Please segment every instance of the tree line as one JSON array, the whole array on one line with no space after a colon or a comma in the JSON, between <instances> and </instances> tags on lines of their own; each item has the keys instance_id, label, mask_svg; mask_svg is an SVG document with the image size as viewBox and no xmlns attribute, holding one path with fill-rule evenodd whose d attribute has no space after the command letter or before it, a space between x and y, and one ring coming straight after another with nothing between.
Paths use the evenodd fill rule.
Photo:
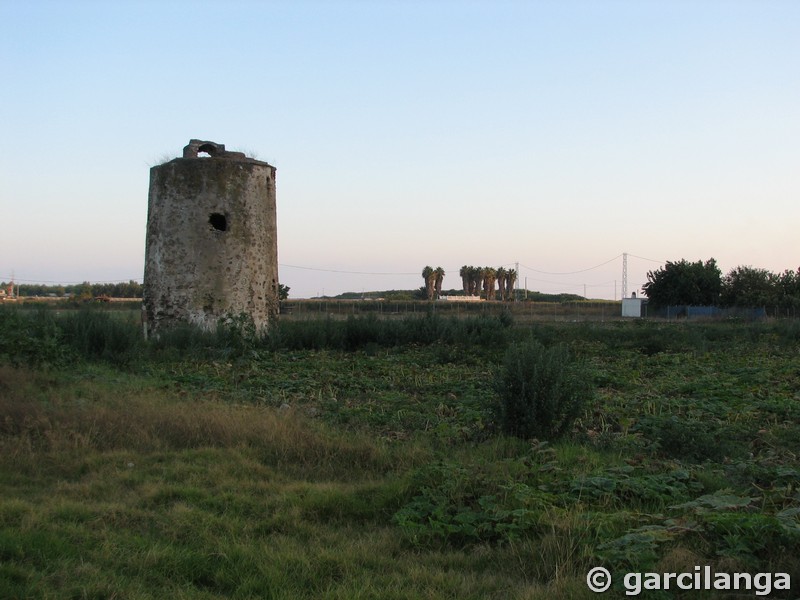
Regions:
<instances>
[{"instance_id":1,"label":"tree line","mask_svg":"<svg viewBox=\"0 0 800 600\"><path fill-rule=\"evenodd\" d=\"M460 268L459 274L462 279L463 292L465 296L476 296L491 300L497 299L504 301L513 299L513 292L517 277L517 271L513 269L469 266L465 265ZM425 285L426 298L430 300L439 299L441 292L443 279L446 273L442 267L433 268L427 265L422 271L422 275Z\"/></svg>"},{"instance_id":2,"label":"tree line","mask_svg":"<svg viewBox=\"0 0 800 600\"><path fill-rule=\"evenodd\" d=\"M96 283L84 282L79 284L63 285L26 284L14 285L15 293L22 297L70 297L82 300L86 300L100 297L142 299L143 284L131 280L127 282L103 283ZM278 284L279 300L287 300L290 288L282 284ZM1 282L0 289L7 289L12 282Z\"/></svg>"},{"instance_id":3,"label":"tree line","mask_svg":"<svg viewBox=\"0 0 800 600\"><path fill-rule=\"evenodd\" d=\"M49 296L62 297L68 296L80 299L89 299L104 296L119 298L142 298L142 284L131 279L127 282L98 283L83 282L79 284L61 285L29 284L15 284L15 289L18 288L18 292L21 297L31 297L36 296L45 297ZM11 283L2 282L0 286L4 289Z\"/></svg>"},{"instance_id":4,"label":"tree line","mask_svg":"<svg viewBox=\"0 0 800 600\"><path fill-rule=\"evenodd\" d=\"M742 307L752 308L771 307L782 309L800 309L800 271L787 270L780 274L749 266L737 266L723 276L714 258L704 261L690 262L684 259L677 262L668 262L662 267L648 273L643 289L651 304L657 306L693 305L700 306Z\"/></svg>"}]
</instances>

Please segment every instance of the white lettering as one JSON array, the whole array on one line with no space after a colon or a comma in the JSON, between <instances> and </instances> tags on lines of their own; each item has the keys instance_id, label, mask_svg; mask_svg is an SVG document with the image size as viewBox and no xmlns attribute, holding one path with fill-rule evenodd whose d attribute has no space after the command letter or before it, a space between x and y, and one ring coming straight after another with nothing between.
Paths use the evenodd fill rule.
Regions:
<instances>
[{"instance_id":1,"label":"white lettering","mask_svg":"<svg viewBox=\"0 0 800 600\"><path fill-rule=\"evenodd\" d=\"M643 588L649 590L661 590L661 579L660 574L656 573L646 573L644 579L644 583Z\"/></svg>"},{"instance_id":2,"label":"white lettering","mask_svg":"<svg viewBox=\"0 0 800 600\"><path fill-rule=\"evenodd\" d=\"M714 589L721 590L727 590L731 589L730 576L726 573L715 573L714 585Z\"/></svg>"},{"instance_id":3,"label":"white lettering","mask_svg":"<svg viewBox=\"0 0 800 600\"><path fill-rule=\"evenodd\" d=\"M670 580L672 579L676 579L678 574L674 573L665 573L664 576L664 585L663 589L666 590L670 589Z\"/></svg>"},{"instance_id":4,"label":"white lettering","mask_svg":"<svg viewBox=\"0 0 800 600\"><path fill-rule=\"evenodd\" d=\"M756 595L768 595L771 591L771 574L767 573L759 573L754 577L753 583L756 589Z\"/></svg>"},{"instance_id":5,"label":"white lettering","mask_svg":"<svg viewBox=\"0 0 800 600\"><path fill-rule=\"evenodd\" d=\"M734 587L733 589L737 590L742 589L740 586L740 581L744 579L745 585L743 589L750 590L752 586L751 577L749 573L734 573Z\"/></svg>"},{"instance_id":6,"label":"white lettering","mask_svg":"<svg viewBox=\"0 0 800 600\"><path fill-rule=\"evenodd\" d=\"M669 588L685 590L733 590L754 591L756 596L769 596L773 590L791 590L791 576L786 573L759 573L754 575L749 573L734 573L714 572L710 566L695 566L693 572L670 573L656 573L652 572L642 573L627 573L624 577L624 585L627 596L639 596L643 590L671 590ZM593 588L590 581L589 586L592 591L602 591Z\"/></svg>"},{"instance_id":7,"label":"white lettering","mask_svg":"<svg viewBox=\"0 0 800 600\"><path fill-rule=\"evenodd\" d=\"M698 588L697 581L698 578L694 577L692 573L682 573L677 576L677 584L680 589L687 590L696 589Z\"/></svg>"},{"instance_id":8,"label":"white lettering","mask_svg":"<svg viewBox=\"0 0 800 600\"><path fill-rule=\"evenodd\" d=\"M624 578L624 585L626 589L626 595L639 595L641 592L641 573L627 573Z\"/></svg>"},{"instance_id":9,"label":"white lettering","mask_svg":"<svg viewBox=\"0 0 800 600\"><path fill-rule=\"evenodd\" d=\"M776 578L774 582L774 589L789 590L791 589L791 579L789 575L785 573L777 573L775 576Z\"/></svg>"}]
</instances>

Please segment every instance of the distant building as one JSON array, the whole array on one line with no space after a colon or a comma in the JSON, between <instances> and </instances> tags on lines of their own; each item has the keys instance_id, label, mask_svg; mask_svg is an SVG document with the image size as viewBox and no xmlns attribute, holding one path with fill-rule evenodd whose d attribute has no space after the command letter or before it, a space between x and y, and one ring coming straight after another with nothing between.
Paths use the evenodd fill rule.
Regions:
<instances>
[{"instance_id":1,"label":"distant building","mask_svg":"<svg viewBox=\"0 0 800 600\"><path fill-rule=\"evenodd\" d=\"M472 302L479 302L483 300L478 296L450 296L444 295L446 296L440 296L439 300L443 301Z\"/></svg>"},{"instance_id":2,"label":"distant building","mask_svg":"<svg viewBox=\"0 0 800 600\"><path fill-rule=\"evenodd\" d=\"M631 298L622 298L622 310L621 317L638 318L642 317L643 308L647 303L647 299L643 298L637 298L634 291Z\"/></svg>"},{"instance_id":3,"label":"distant building","mask_svg":"<svg viewBox=\"0 0 800 600\"><path fill-rule=\"evenodd\" d=\"M14 284L13 280L9 283L8 283L5 289L0 289L0 300L4 301L11 300L16 300L16 296L14 293L14 288L15 284Z\"/></svg>"}]
</instances>

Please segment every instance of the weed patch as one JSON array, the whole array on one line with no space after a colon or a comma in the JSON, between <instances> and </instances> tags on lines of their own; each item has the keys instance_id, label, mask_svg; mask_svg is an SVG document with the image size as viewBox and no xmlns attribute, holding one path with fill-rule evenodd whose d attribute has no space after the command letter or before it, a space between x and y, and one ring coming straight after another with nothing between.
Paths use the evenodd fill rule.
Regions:
<instances>
[{"instance_id":1,"label":"weed patch","mask_svg":"<svg viewBox=\"0 0 800 600\"><path fill-rule=\"evenodd\" d=\"M699 563L724 571L787 572L800 583L799 413L796 334L790 323L539 323L526 327L503 318L422 316L281 322L263 338L234 316L212 332L176 328L144 343L135 314L122 311L43 312L1 308L0 324L0 597L275 598L504 598L590 598L584 578L589 567L604 563L615 572L692 570ZM496 384L511 372L508 389L553 390L536 398L556 416L542 431L507 437ZM586 387L585 403L574 413L569 401L546 404L574 382ZM525 352L546 356L536 378L520 367Z\"/></svg>"},{"instance_id":2,"label":"weed patch","mask_svg":"<svg viewBox=\"0 0 800 600\"><path fill-rule=\"evenodd\" d=\"M497 412L500 425L506 433L524 438L554 439L567 433L591 397L591 388L588 375L581 365L574 360L566 346L559 345L548 348L535 340L511 346L507 351L499 374L495 382L495 389L499 397Z\"/></svg>"}]
</instances>

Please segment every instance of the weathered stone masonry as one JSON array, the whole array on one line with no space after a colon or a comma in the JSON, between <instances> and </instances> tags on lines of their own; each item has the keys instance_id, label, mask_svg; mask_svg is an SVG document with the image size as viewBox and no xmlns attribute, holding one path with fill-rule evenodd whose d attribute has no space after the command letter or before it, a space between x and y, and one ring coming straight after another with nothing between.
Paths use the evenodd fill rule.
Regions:
<instances>
[{"instance_id":1,"label":"weathered stone masonry","mask_svg":"<svg viewBox=\"0 0 800 600\"><path fill-rule=\"evenodd\" d=\"M246 157L243 153L226 151L224 145L193 139L184 149L182 157L151 168L150 176L144 282L144 305L147 331L151 333L178 322L189 322L211 330L225 316L245 313L251 316L257 328L263 331L278 311L278 282L275 168L267 163Z\"/></svg>"}]
</instances>

